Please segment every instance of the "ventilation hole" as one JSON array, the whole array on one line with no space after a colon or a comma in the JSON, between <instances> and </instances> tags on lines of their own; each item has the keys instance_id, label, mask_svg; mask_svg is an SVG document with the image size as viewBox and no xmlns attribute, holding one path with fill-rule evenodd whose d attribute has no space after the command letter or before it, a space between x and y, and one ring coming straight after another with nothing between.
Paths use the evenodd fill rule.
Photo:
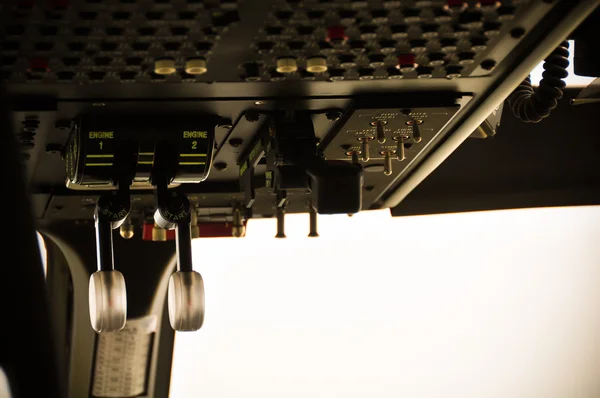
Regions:
<instances>
[{"instance_id":1,"label":"ventilation hole","mask_svg":"<svg viewBox=\"0 0 600 398\"><path fill-rule=\"evenodd\" d=\"M57 35L58 31L58 27L54 26L41 26L39 29L40 34L43 36L53 36Z\"/></svg>"},{"instance_id":2,"label":"ventilation hole","mask_svg":"<svg viewBox=\"0 0 600 398\"><path fill-rule=\"evenodd\" d=\"M148 42L137 42L133 43L132 47L134 51L146 51L150 48L151 44Z\"/></svg>"},{"instance_id":3,"label":"ventilation hole","mask_svg":"<svg viewBox=\"0 0 600 398\"><path fill-rule=\"evenodd\" d=\"M143 27L138 29L138 33L143 36L153 36L156 34L157 30L156 28L152 27Z\"/></svg>"},{"instance_id":4,"label":"ventilation hole","mask_svg":"<svg viewBox=\"0 0 600 398\"><path fill-rule=\"evenodd\" d=\"M287 43L289 49L292 50L300 50L305 47L305 42L303 41L291 41Z\"/></svg>"},{"instance_id":5,"label":"ventilation hole","mask_svg":"<svg viewBox=\"0 0 600 398\"><path fill-rule=\"evenodd\" d=\"M124 32L124 30L123 28L115 27L108 27L110 28L106 28L106 34L110 36L122 36Z\"/></svg>"},{"instance_id":6,"label":"ventilation hole","mask_svg":"<svg viewBox=\"0 0 600 398\"><path fill-rule=\"evenodd\" d=\"M4 41L3 43L2 41L1 47L3 51L16 51L20 49L20 42L14 41Z\"/></svg>"},{"instance_id":7,"label":"ventilation hole","mask_svg":"<svg viewBox=\"0 0 600 398\"><path fill-rule=\"evenodd\" d=\"M6 56L2 56L1 58L0 56L0 66L8 66L12 65L16 62L17 58L15 57Z\"/></svg>"},{"instance_id":8,"label":"ventilation hole","mask_svg":"<svg viewBox=\"0 0 600 398\"><path fill-rule=\"evenodd\" d=\"M325 13L324 11L320 10L312 10L307 12L307 17L310 19L318 19L323 17Z\"/></svg>"},{"instance_id":9,"label":"ventilation hole","mask_svg":"<svg viewBox=\"0 0 600 398\"><path fill-rule=\"evenodd\" d=\"M293 17L294 12L289 10L284 10L276 12L276 16L278 19L287 20L291 19L292 15Z\"/></svg>"},{"instance_id":10,"label":"ventilation hole","mask_svg":"<svg viewBox=\"0 0 600 398\"><path fill-rule=\"evenodd\" d=\"M34 4L34 2L32 1L19 1L17 5L16 6L17 9L24 11L30 11L32 8Z\"/></svg>"},{"instance_id":11,"label":"ventilation hole","mask_svg":"<svg viewBox=\"0 0 600 398\"><path fill-rule=\"evenodd\" d=\"M314 32L315 28L311 26L298 26L296 27L298 34L303 35L310 35Z\"/></svg>"},{"instance_id":12,"label":"ventilation hole","mask_svg":"<svg viewBox=\"0 0 600 398\"><path fill-rule=\"evenodd\" d=\"M13 26L8 26L6 29L6 33L9 35L20 35L24 34L25 30L25 27L22 25L11 25Z\"/></svg>"},{"instance_id":13,"label":"ventilation hole","mask_svg":"<svg viewBox=\"0 0 600 398\"><path fill-rule=\"evenodd\" d=\"M164 14L163 12L155 11L151 11L146 13L146 18L150 20L159 20L163 18Z\"/></svg>"},{"instance_id":14,"label":"ventilation hole","mask_svg":"<svg viewBox=\"0 0 600 398\"><path fill-rule=\"evenodd\" d=\"M87 27L78 27L73 29L73 34L76 36L89 36L91 32L91 28Z\"/></svg>"},{"instance_id":15,"label":"ventilation hole","mask_svg":"<svg viewBox=\"0 0 600 398\"><path fill-rule=\"evenodd\" d=\"M189 31L190 30L186 27L172 27L171 30L172 35L177 35L175 36L183 35L187 35Z\"/></svg>"},{"instance_id":16,"label":"ventilation hole","mask_svg":"<svg viewBox=\"0 0 600 398\"><path fill-rule=\"evenodd\" d=\"M83 11L79 13L80 18L84 20L94 20L98 17L98 13L97 12L89 11Z\"/></svg>"},{"instance_id":17,"label":"ventilation hole","mask_svg":"<svg viewBox=\"0 0 600 398\"><path fill-rule=\"evenodd\" d=\"M106 73L101 71L93 71L88 73L90 80L95 81L100 81L104 79L106 75Z\"/></svg>"},{"instance_id":18,"label":"ventilation hole","mask_svg":"<svg viewBox=\"0 0 600 398\"><path fill-rule=\"evenodd\" d=\"M44 12L45 19L48 20L60 20L63 18L63 14L59 11L63 11L65 9L55 9L52 11L48 11Z\"/></svg>"},{"instance_id":19,"label":"ventilation hole","mask_svg":"<svg viewBox=\"0 0 600 398\"><path fill-rule=\"evenodd\" d=\"M119 74L121 80L133 80L136 78L137 74L137 72L133 71L124 71Z\"/></svg>"},{"instance_id":20,"label":"ventilation hole","mask_svg":"<svg viewBox=\"0 0 600 398\"><path fill-rule=\"evenodd\" d=\"M215 37L217 36L217 32L211 27L207 27L203 29L204 36Z\"/></svg>"},{"instance_id":21,"label":"ventilation hole","mask_svg":"<svg viewBox=\"0 0 600 398\"><path fill-rule=\"evenodd\" d=\"M177 51L181 47L181 43L177 42L167 42L163 44L164 49L167 51Z\"/></svg>"},{"instance_id":22,"label":"ventilation hole","mask_svg":"<svg viewBox=\"0 0 600 398\"><path fill-rule=\"evenodd\" d=\"M196 50L199 51L209 51L212 47L212 43L210 42L200 42L196 43Z\"/></svg>"},{"instance_id":23,"label":"ventilation hole","mask_svg":"<svg viewBox=\"0 0 600 398\"><path fill-rule=\"evenodd\" d=\"M131 14L130 12L120 11L118 12L113 12L112 15L113 19L116 20L126 20L131 18Z\"/></svg>"},{"instance_id":24,"label":"ventilation hole","mask_svg":"<svg viewBox=\"0 0 600 398\"><path fill-rule=\"evenodd\" d=\"M80 60L80 58L76 57L66 57L62 59L62 61L63 65L68 66L76 66L79 64Z\"/></svg>"},{"instance_id":25,"label":"ventilation hole","mask_svg":"<svg viewBox=\"0 0 600 398\"><path fill-rule=\"evenodd\" d=\"M139 66L142 64L143 60L141 57L128 57L125 62L129 66Z\"/></svg>"},{"instance_id":26,"label":"ventilation hole","mask_svg":"<svg viewBox=\"0 0 600 398\"><path fill-rule=\"evenodd\" d=\"M117 42L103 42L101 43L100 44L100 50L102 51L106 51L108 52L117 50L118 44Z\"/></svg>"},{"instance_id":27,"label":"ventilation hole","mask_svg":"<svg viewBox=\"0 0 600 398\"><path fill-rule=\"evenodd\" d=\"M94 63L98 66L107 66L111 63L112 59L113 58L107 57L97 57L96 59L95 57Z\"/></svg>"},{"instance_id":28,"label":"ventilation hole","mask_svg":"<svg viewBox=\"0 0 600 398\"><path fill-rule=\"evenodd\" d=\"M265 33L266 31L267 35L280 35L283 31L283 27L279 26L270 26L265 28Z\"/></svg>"},{"instance_id":29,"label":"ventilation hole","mask_svg":"<svg viewBox=\"0 0 600 398\"><path fill-rule=\"evenodd\" d=\"M69 43L68 46L69 50L72 51L79 52L84 50L85 48L85 43L79 42L71 42L73 43Z\"/></svg>"},{"instance_id":30,"label":"ventilation hole","mask_svg":"<svg viewBox=\"0 0 600 398\"><path fill-rule=\"evenodd\" d=\"M75 72L69 71L62 71L57 73L57 79L60 80L65 81L72 80L75 76Z\"/></svg>"},{"instance_id":31,"label":"ventilation hole","mask_svg":"<svg viewBox=\"0 0 600 398\"><path fill-rule=\"evenodd\" d=\"M47 68L39 67L32 67L27 71L33 74L40 74L48 72L48 70Z\"/></svg>"},{"instance_id":32,"label":"ventilation hole","mask_svg":"<svg viewBox=\"0 0 600 398\"><path fill-rule=\"evenodd\" d=\"M191 20L195 19L197 13L189 11L185 11L183 12L179 12L178 15L179 19L184 20Z\"/></svg>"},{"instance_id":33,"label":"ventilation hole","mask_svg":"<svg viewBox=\"0 0 600 398\"><path fill-rule=\"evenodd\" d=\"M54 44L50 42L37 42L39 43L35 43L34 47L36 51L51 51L54 46Z\"/></svg>"}]
</instances>

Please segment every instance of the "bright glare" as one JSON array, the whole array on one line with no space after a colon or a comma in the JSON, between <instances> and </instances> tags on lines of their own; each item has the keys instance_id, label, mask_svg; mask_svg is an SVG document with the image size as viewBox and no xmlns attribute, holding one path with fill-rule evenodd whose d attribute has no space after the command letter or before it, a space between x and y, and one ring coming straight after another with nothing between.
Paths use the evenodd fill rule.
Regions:
<instances>
[{"instance_id":1,"label":"bright glare","mask_svg":"<svg viewBox=\"0 0 600 398\"><path fill-rule=\"evenodd\" d=\"M201 331L176 334L171 389L171 398L209 397L214 398L400 397L413 398L595 398L600 396L600 273L600 207L519 210L400 218L391 219L388 212L363 212L351 218L344 216L319 217L320 238L307 238L308 218L304 215L286 217L287 240L276 240L274 220L251 221L245 239L202 239L194 241L195 268L205 279L207 314Z\"/></svg>"},{"instance_id":2,"label":"bright glare","mask_svg":"<svg viewBox=\"0 0 600 398\"><path fill-rule=\"evenodd\" d=\"M42 262L42 265L44 273L45 278L47 278L47 252L45 242L43 237L38 231L37 233L38 244L39 248Z\"/></svg>"},{"instance_id":3,"label":"bright glare","mask_svg":"<svg viewBox=\"0 0 600 398\"><path fill-rule=\"evenodd\" d=\"M595 78L591 77L581 76L575 75L574 70L574 50L575 46L574 41L569 41L570 46L569 49L570 54L569 59L570 63L567 69L569 75L565 80L568 87L585 87L592 82ZM537 65L530 75L532 83L535 86L539 85L539 81L542 79L543 67L543 61Z\"/></svg>"}]
</instances>

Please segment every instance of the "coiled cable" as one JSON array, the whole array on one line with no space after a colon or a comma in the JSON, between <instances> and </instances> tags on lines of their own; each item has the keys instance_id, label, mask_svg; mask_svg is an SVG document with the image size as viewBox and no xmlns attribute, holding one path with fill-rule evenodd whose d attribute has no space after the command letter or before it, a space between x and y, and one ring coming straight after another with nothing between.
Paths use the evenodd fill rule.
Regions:
<instances>
[{"instance_id":1,"label":"coiled cable","mask_svg":"<svg viewBox=\"0 0 600 398\"><path fill-rule=\"evenodd\" d=\"M564 80L568 75L567 67L569 66L569 45L568 41L563 41L545 60L543 65L544 71L538 87L534 90L532 86L530 77L526 78L515 90L508 98L508 104L515 116L525 122L537 123L550 114L551 110L557 106L558 100L562 98L563 94L562 90L567 86Z\"/></svg>"}]
</instances>

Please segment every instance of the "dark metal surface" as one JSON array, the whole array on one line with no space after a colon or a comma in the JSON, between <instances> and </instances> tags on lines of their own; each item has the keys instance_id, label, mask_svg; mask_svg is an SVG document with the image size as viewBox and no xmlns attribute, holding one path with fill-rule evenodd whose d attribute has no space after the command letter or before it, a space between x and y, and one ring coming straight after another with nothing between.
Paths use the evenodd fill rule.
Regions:
<instances>
[{"instance_id":1,"label":"dark metal surface","mask_svg":"<svg viewBox=\"0 0 600 398\"><path fill-rule=\"evenodd\" d=\"M406 94L405 100L399 100L391 96L387 99L383 97L375 98L369 101L357 101L337 124L323 143L325 158L330 159L350 160L349 152L362 150L361 144L358 140L363 137L373 137L369 142L370 161L363 163L364 175L363 209L369 209L386 191L397 176L417 159L420 153L428 147L434 138L440 134L444 127L470 99L469 97L458 97L444 93L438 93L434 98L425 98L417 93ZM392 174L384 175L384 157L382 152L386 150L395 151L397 146L393 138L401 135L408 137L406 141L406 159L401 163L394 159L392 165ZM386 143L380 144L375 138L375 127L370 124L375 120L381 120L387 123L383 129L386 135ZM418 125L422 139L416 143L413 136L413 129L409 124L416 120L424 122ZM429 107L422 107L427 102Z\"/></svg>"},{"instance_id":2,"label":"dark metal surface","mask_svg":"<svg viewBox=\"0 0 600 398\"><path fill-rule=\"evenodd\" d=\"M301 80L326 81L335 76L352 80L396 77L415 78L445 78L451 69L465 76L489 74L489 69L478 66L483 61L512 49L503 41L527 14L537 23L549 8L535 1L505 0L499 8L494 4L480 6L476 0L468 0L469 7L448 7L445 0L417 1L358 1L336 0L327 2L271 0L267 1L185 2L142 1L138 2L73 0L65 6L56 6L55 2L39 3L14 2L17 6L4 8L1 14L3 74L11 84L37 85L54 84L63 85L180 84L221 82ZM200 56L207 61L208 72L199 76L186 73L186 60ZM306 71L307 57L324 56L330 71L314 74ZM298 72L279 73L275 71L279 57L293 57L299 66ZM165 75L154 73L154 62L166 58L172 59L176 68L173 74ZM386 72L399 66L399 57L412 56L418 68L402 69L399 75ZM255 62L258 71L249 75L243 66ZM339 59L343 55L354 57L350 62Z\"/></svg>"},{"instance_id":3,"label":"dark metal surface","mask_svg":"<svg viewBox=\"0 0 600 398\"><path fill-rule=\"evenodd\" d=\"M486 139L468 139L437 169L397 206L392 210L392 214L397 216L532 207L585 205L600 204L600 136L597 131L599 104L575 106L569 104L570 99L577 97L580 89L567 89L564 97L548 118L537 124L524 123L516 118L509 112L504 112L499 130L494 137Z\"/></svg>"},{"instance_id":4,"label":"dark metal surface","mask_svg":"<svg viewBox=\"0 0 600 398\"><path fill-rule=\"evenodd\" d=\"M94 266L93 209L99 193L69 191L64 187L65 169L59 152L69 136L60 122L97 107L110 114L111 110L169 114L189 111L213 113L231 121L234 128L216 127L217 149L214 168L206 182L185 187L190 200L208 214L230 217L232 206L244 200L237 179L239 158L266 119L264 115L254 122L244 117L249 110L270 111L276 109L347 109L353 101L387 96L411 102L416 91L436 103L438 93L445 92L472 98L431 142L402 172L386 180L386 188L375 206L394 206L403 201L394 214L401 215L538 205L598 203L597 164L597 135L583 128L571 130L585 134L571 138L572 132L561 131L553 138L548 138L549 125L527 126L522 136L516 126L504 117L501 130L494 139L463 142L517 86L536 64L551 52L600 3L596 1L531 1L529 12L520 15L513 23L522 29L502 35L485 56L496 63L476 63L473 76L450 79L430 79L319 81L287 79L283 81L241 82L240 64L255 56L255 50L248 45L256 39L255 33L265 23L273 0L254 7L255 2L240 2L240 23L222 35L209 59L209 73L197 78L202 83L160 82L169 78L123 85L115 81L89 84L37 83L11 84L14 132L20 138L38 224L50 227L71 266L75 296L72 347L69 391L75 398L89 393L94 337L87 315L87 279ZM163 312L166 287L155 291L175 267L168 261L173 255L174 243L145 242L135 237L130 240L115 239L115 263L127 279L129 312L132 317L147 314L153 297L158 301L161 328L153 354L149 392L157 397L167 397L173 342L173 333ZM136 233L147 209L155 205L152 192L132 193L132 212ZM254 216L270 217L276 213L275 198L266 188L258 188ZM323 113L313 118L317 138L325 138L337 122ZM286 212L309 211L305 193L296 197L290 192ZM545 158L536 160L530 155L550 141L552 149ZM585 115L576 113L584 126L596 125L597 111ZM551 117L547 122L570 130L576 121L567 117L558 124ZM38 120L32 139L24 133L27 120ZM450 169L434 174L420 186L424 179L445 161ZM461 144L470 155L461 159L460 152L446 160ZM163 30L157 42L163 45L169 34ZM116 3L108 1L97 7L117 7ZM588 104L568 112L583 112ZM485 145L495 148L491 153L481 148ZM573 155L563 160L566 149ZM27 29L38 29L33 22ZM406 196L418 186L413 195ZM149 57L145 65L152 65Z\"/></svg>"},{"instance_id":5,"label":"dark metal surface","mask_svg":"<svg viewBox=\"0 0 600 398\"><path fill-rule=\"evenodd\" d=\"M502 103L518 84L526 78L532 69L536 65L553 51L600 3L595 0L585 2L559 2L551 14L552 22L546 21L538 26L526 39L531 40L529 47L520 46L518 51L514 51L506 57L496 70L502 72L496 76L494 84L486 88L481 95L476 95L472 101L466 106L461 118L457 118L448 127L450 134L439 140L431 153L423 157L417 168L410 169L400 177L381 204L386 207L393 207L397 205L420 183L452 153L491 114L496 107ZM552 25L552 29L547 28Z\"/></svg>"}]
</instances>

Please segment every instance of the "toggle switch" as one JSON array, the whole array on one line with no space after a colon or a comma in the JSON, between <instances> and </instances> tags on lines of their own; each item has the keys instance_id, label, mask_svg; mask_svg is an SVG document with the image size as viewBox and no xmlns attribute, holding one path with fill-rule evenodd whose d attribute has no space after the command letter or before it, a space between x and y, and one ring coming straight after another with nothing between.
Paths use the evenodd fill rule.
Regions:
<instances>
[{"instance_id":1,"label":"toggle switch","mask_svg":"<svg viewBox=\"0 0 600 398\"><path fill-rule=\"evenodd\" d=\"M201 58L191 58L186 61L185 68L185 73L192 75L199 75L203 74L207 72L207 64L205 59Z\"/></svg>"},{"instance_id":2,"label":"toggle switch","mask_svg":"<svg viewBox=\"0 0 600 398\"><path fill-rule=\"evenodd\" d=\"M327 71L327 62L325 57L320 56L316 56L307 59L307 65L306 69L308 72L315 73L322 73Z\"/></svg>"},{"instance_id":3,"label":"toggle switch","mask_svg":"<svg viewBox=\"0 0 600 398\"><path fill-rule=\"evenodd\" d=\"M319 235L317 231L317 211L315 207L310 202L309 209L309 232L308 237L318 237Z\"/></svg>"},{"instance_id":4,"label":"toggle switch","mask_svg":"<svg viewBox=\"0 0 600 398\"><path fill-rule=\"evenodd\" d=\"M412 125L413 141L416 143L420 143L422 140L422 138L419 126L422 122L423 121L418 120Z\"/></svg>"},{"instance_id":5,"label":"toggle switch","mask_svg":"<svg viewBox=\"0 0 600 398\"><path fill-rule=\"evenodd\" d=\"M363 162L368 162L370 158L370 146L369 141L373 140L374 138L369 136L365 136L358 139L361 143L361 158Z\"/></svg>"},{"instance_id":6,"label":"toggle switch","mask_svg":"<svg viewBox=\"0 0 600 398\"><path fill-rule=\"evenodd\" d=\"M386 142L385 132L383 126L387 124L387 122L385 121L374 121L370 123L372 124L371 125L376 127L376 134L378 143L382 144Z\"/></svg>"},{"instance_id":7,"label":"toggle switch","mask_svg":"<svg viewBox=\"0 0 600 398\"><path fill-rule=\"evenodd\" d=\"M200 230L198 224L198 219L196 211L192 208L190 212L190 218L191 238L195 239L200 237Z\"/></svg>"},{"instance_id":8,"label":"toggle switch","mask_svg":"<svg viewBox=\"0 0 600 398\"><path fill-rule=\"evenodd\" d=\"M397 142L397 146L396 153L398 162L399 161L403 161L406 159L405 152L405 146L404 141L406 137L402 136L396 136L392 139Z\"/></svg>"},{"instance_id":9,"label":"toggle switch","mask_svg":"<svg viewBox=\"0 0 600 398\"><path fill-rule=\"evenodd\" d=\"M175 62L176 61L170 58L163 58L155 61L154 70L155 73L159 75L168 75L172 74L176 72Z\"/></svg>"},{"instance_id":10,"label":"toggle switch","mask_svg":"<svg viewBox=\"0 0 600 398\"><path fill-rule=\"evenodd\" d=\"M411 126L412 131L413 141L416 143L420 143L422 140L422 138L420 130L419 125L423 123L423 120L417 119L411 119L406 122L406 125Z\"/></svg>"},{"instance_id":11,"label":"toggle switch","mask_svg":"<svg viewBox=\"0 0 600 398\"><path fill-rule=\"evenodd\" d=\"M347 157L348 156L351 156L351 160L354 165L360 166L359 156L361 153L361 151L354 150L350 150L346 152Z\"/></svg>"},{"instance_id":12,"label":"toggle switch","mask_svg":"<svg viewBox=\"0 0 600 398\"><path fill-rule=\"evenodd\" d=\"M163 228L162 228L155 223L154 222L154 226L152 230L152 241L166 241L167 239L167 230Z\"/></svg>"},{"instance_id":13,"label":"toggle switch","mask_svg":"<svg viewBox=\"0 0 600 398\"><path fill-rule=\"evenodd\" d=\"M282 57L277 60L277 64L276 71L279 73L291 73L296 72L298 68L296 59L292 57Z\"/></svg>"},{"instance_id":14,"label":"toggle switch","mask_svg":"<svg viewBox=\"0 0 600 398\"><path fill-rule=\"evenodd\" d=\"M392 174L392 163L391 156L393 153L393 151L387 150L385 151L381 151L380 154L384 155L384 173L387 177L388 176Z\"/></svg>"},{"instance_id":15,"label":"toggle switch","mask_svg":"<svg viewBox=\"0 0 600 398\"><path fill-rule=\"evenodd\" d=\"M277 208L276 218L277 226L277 233L275 237L278 238L286 238L285 231L285 206L281 206Z\"/></svg>"},{"instance_id":16,"label":"toggle switch","mask_svg":"<svg viewBox=\"0 0 600 398\"><path fill-rule=\"evenodd\" d=\"M127 217L119 228L119 230L121 237L125 239L132 239L135 233L134 227L131 221L130 217Z\"/></svg>"},{"instance_id":17,"label":"toggle switch","mask_svg":"<svg viewBox=\"0 0 600 398\"><path fill-rule=\"evenodd\" d=\"M236 207L233 211L233 221L232 236L237 238L242 237L245 235L245 227L243 223L243 221L241 209L237 208Z\"/></svg>"}]
</instances>

